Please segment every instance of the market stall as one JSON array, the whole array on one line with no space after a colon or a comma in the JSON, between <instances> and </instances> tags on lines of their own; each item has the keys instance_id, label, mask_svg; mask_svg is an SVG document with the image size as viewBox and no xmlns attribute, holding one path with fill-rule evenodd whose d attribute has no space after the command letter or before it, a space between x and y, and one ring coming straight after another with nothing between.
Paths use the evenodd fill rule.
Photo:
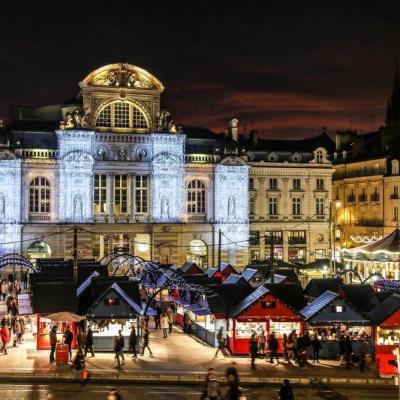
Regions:
<instances>
[{"instance_id":1,"label":"market stall","mask_svg":"<svg viewBox=\"0 0 400 400\"><path fill-rule=\"evenodd\" d=\"M369 316L372 320L375 326L374 338L375 356L377 365L381 375L392 375L396 374L395 367L387 362L390 360L395 360L393 350L400 345L400 294L391 294L369 313Z\"/></svg>"},{"instance_id":2,"label":"market stall","mask_svg":"<svg viewBox=\"0 0 400 400\"><path fill-rule=\"evenodd\" d=\"M136 301L123 289L116 283L112 283L95 301L86 311L87 323L92 326L94 347L97 351L112 351L114 337L118 335L118 331L121 330L127 344L132 325L135 326L137 333L140 334L140 318L144 311L142 305ZM147 315L154 315L154 310L149 308Z\"/></svg>"},{"instance_id":3,"label":"market stall","mask_svg":"<svg viewBox=\"0 0 400 400\"><path fill-rule=\"evenodd\" d=\"M284 334L288 335L294 330L301 335L303 328L302 318L299 314L299 307L302 308L305 302L302 290L300 286L295 284L288 284L284 285L265 285L261 286L233 307L230 313L227 330L228 345L232 353L237 354L249 354L249 341L253 333L260 334L263 330L266 336L274 332L279 344L279 353L283 353L282 344L282 338Z\"/></svg>"},{"instance_id":4,"label":"market stall","mask_svg":"<svg viewBox=\"0 0 400 400\"><path fill-rule=\"evenodd\" d=\"M372 334L373 332L371 319L364 313L356 309L352 304L341 298L339 294L328 290L306 306L300 312L306 322L304 330L309 332L311 336L316 334L321 341L322 347L320 351L320 358L337 359L340 355L339 346L339 341L341 336L349 336L351 340L352 348L355 355L359 353L362 344L366 342L370 350L370 354L373 354L373 347Z\"/></svg>"}]
</instances>

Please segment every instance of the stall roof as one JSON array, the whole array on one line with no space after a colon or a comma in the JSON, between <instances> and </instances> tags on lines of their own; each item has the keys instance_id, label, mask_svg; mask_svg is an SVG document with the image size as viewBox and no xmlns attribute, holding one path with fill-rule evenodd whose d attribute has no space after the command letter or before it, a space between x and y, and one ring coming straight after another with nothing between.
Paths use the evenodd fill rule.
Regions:
<instances>
[{"instance_id":1,"label":"stall roof","mask_svg":"<svg viewBox=\"0 0 400 400\"><path fill-rule=\"evenodd\" d=\"M248 284L247 280L241 275L233 273L232 273L224 280L223 284Z\"/></svg>"},{"instance_id":2,"label":"stall roof","mask_svg":"<svg viewBox=\"0 0 400 400\"><path fill-rule=\"evenodd\" d=\"M382 302L369 312L368 315L376 325L378 325L386 320L400 308L400 294L393 293Z\"/></svg>"},{"instance_id":3,"label":"stall roof","mask_svg":"<svg viewBox=\"0 0 400 400\"><path fill-rule=\"evenodd\" d=\"M56 282L35 282L32 286L32 306L33 312L43 314L63 311L76 312L77 310L77 306L76 285L72 282Z\"/></svg>"},{"instance_id":4,"label":"stall roof","mask_svg":"<svg viewBox=\"0 0 400 400\"><path fill-rule=\"evenodd\" d=\"M205 274L209 277L213 277L215 274L216 272L217 274L218 270L217 268L209 268L206 272Z\"/></svg>"},{"instance_id":5,"label":"stall roof","mask_svg":"<svg viewBox=\"0 0 400 400\"><path fill-rule=\"evenodd\" d=\"M100 274L96 271L94 271L77 289L77 295L78 297L90 286L92 279L98 277Z\"/></svg>"},{"instance_id":6,"label":"stall roof","mask_svg":"<svg viewBox=\"0 0 400 400\"><path fill-rule=\"evenodd\" d=\"M328 305L337 298L339 297L339 294L328 290L306 306L300 311L300 313L306 320L312 317L321 310Z\"/></svg>"},{"instance_id":7,"label":"stall roof","mask_svg":"<svg viewBox=\"0 0 400 400\"><path fill-rule=\"evenodd\" d=\"M264 284L270 291L273 296L284 303L295 312L299 312L306 304L306 300L304 294L304 292L301 286L294 283L282 284L277 283L275 284Z\"/></svg>"},{"instance_id":8,"label":"stall roof","mask_svg":"<svg viewBox=\"0 0 400 400\"><path fill-rule=\"evenodd\" d=\"M281 283L287 279L288 279L287 276L279 274L274 274L274 284L277 284ZM272 275L266 281L265 283L267 284L271 284Z\"/></svg>"},{"instance_id":9,"label":"stall roof","mask_svg":"<svg viewBox=\"0 0 400 400\"><path fill-rule=\"evenodd\" d=\"M255 275L259 272L257 269L251 268L247 268L242 272L242 276L246 281L250 281L254 276Z\"/></svg>"},{"instance_id":10,"label":"stall roof","mask_svg":"<svg viewBox=\"0 0 400 400\"><path fill-rule=\"evenodd\" d=\"M364 312L368 312L380 304L371 285L365 284L342 284L340 290L344 293L344 298L358 309Z\"/></svg>"},{"instance_id":11,"label":"stall roof","mask_svg":"<svg viewBox=\"0 0 400 400\"><path fill-rule=\"evenodd\" d=\"M263 285L261 286L260 286L250 294L242 300L231 309L229 313L231 317L235 317L239 315L254 304L260 299L264 296L269 293L269 289L268 289Z\"/></svg>"},{"instance_id":12,"label":"stall roof","mask_svg":"<svg viewBox=\"0 0 400 400\"><path fill-rule=\"evenodd\" d=\"M338 291L343 282L340 278L324 278L322 279L311 279L304 290L306 295L313 298L317 298L328 290L333 291Z\"/></svg>"},{"instance_id":13,"label":"stall roof","mask_svg":"<svg viewBox=\"0 0 400 400\"><path fill-rule=\"evenodd\" d=\"M181 267L179 270L182 274L203 274L203 270L199 267L198 268L197 264L191 261L186 261Z\"/></svg>"},{"instance_id":14,"label":"stall roof","mask_svg":"<svg viewBox=\"0 0 400 400\"><path fill-rule=\"evenodd\" d=\"M221 263L220 268L220 272L224 273L227 269L231 269L233 274L238 272L231 264L227 263Z\"/></svg>"}]
</instances>

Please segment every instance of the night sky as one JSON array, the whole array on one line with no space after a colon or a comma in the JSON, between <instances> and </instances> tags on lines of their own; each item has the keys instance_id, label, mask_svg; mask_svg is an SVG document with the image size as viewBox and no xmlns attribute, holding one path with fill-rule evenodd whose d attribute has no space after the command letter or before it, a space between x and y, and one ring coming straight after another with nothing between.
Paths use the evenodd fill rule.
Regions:
<instances>
[{"instance_id":1,"label":"night sky","mask_svg":"<svg viewBox=\"0 0 400 400\"><path fill-rule=\"evenodd\" d=\"M60 103L75 96L79 90L78 82L94 69L113 62L128 62L149 70L166 86L162 106L170 111L177 124L188 126L205 126L217 131L224 131L228 118L239 117L242 132L256 127L264 137L303 137L319 133L323 125L332 133L337 129L354 128L366 131L377 128L383 123L387 100L391 90L396 55L400 50L400 1L394 1L261 1L153 1L25 0L1 1L0 18L0 116L6 117L11 104L30 104L35 105Z\"/></svg>"}]
</instances>

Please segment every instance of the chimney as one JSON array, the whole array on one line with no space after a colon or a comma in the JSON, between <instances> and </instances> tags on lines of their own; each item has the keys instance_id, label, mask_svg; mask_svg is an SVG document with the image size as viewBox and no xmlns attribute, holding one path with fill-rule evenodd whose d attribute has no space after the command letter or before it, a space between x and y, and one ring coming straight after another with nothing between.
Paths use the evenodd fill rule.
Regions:
<instances>
[{"instance_id":1,"label":"chimney","mask_svg":"<svg viewBox=\"0 0 400 400\"><path fill-rule=\"evenodd\" d=\"M236 142L238 141L238 119L234 118L230 121L229 122L228 127L232 140Z\"/></svg>"},{"instance_id":2,"label":"chimney","mask_svg":"<svg viewBox=\"0 0 400 400\"><path fill-rule=\"evenodd\" d=\"M249 134L250 141L253 147L257 147L259 142L259 135L257 130L252 129Z\"/></svg>"}]
</instances>

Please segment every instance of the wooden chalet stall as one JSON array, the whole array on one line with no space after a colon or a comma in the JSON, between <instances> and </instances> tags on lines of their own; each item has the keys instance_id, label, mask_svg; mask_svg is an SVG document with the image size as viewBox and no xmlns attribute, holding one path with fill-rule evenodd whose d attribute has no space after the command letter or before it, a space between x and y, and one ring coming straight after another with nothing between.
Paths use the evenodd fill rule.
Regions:
<instances>
[{"instance_id":1,"label":"wooden chalet stall","mask_svg":"<svg viewBox=\"0 0 400 400\"><path fill-rule=\"evenodd\" d=\"M233 354L249 354L249 341L253 332L260 334L263 330L267 336L274 331L279 343L279 352L283 352L281 345L283 334L290 334L294 329L298 333L302 333L302 318L298 311L305 306L305 301L302 289L298 284L283 284L263 285L259 287L237 304L230 311L230 317L227 330L228 346Z\"/></svg>"},{"instance_id":2,"label":"wooden chalet stall","mask_svg":"<svg viewBox=\"0 0 400 400\"><path fill-rule=\"evenodd\" d=\"M328 290L306 306L300 312L306 322L304 330L309 332L311 337L314 334L318 336L321 341L322 347L320 354L320 358L331 358L336 359L340 353L339 346L339 340L341 335L348 335L351 340L353 350L357 355L363 342L367 342L371 355L373 350L372 344L372 323L369 317L345 299L342 299L339 294Z\"/></svg>"},{"instance_id":3,"label":"wooden chalet stall","mask_svg":"<svg viewBox=\"0 0 400 400\"><path fill-rule=\"evenodd\" d=\"M393 353L394 349L400 345L400 294L392 293L387 296L383 301L372 310L368 314L375 326L374 337L375 357L378 368L381 375L395 375L396 371L394 366L388 363L389 360L395 360L395 357Z\"/></svg>"}]
</instances>

